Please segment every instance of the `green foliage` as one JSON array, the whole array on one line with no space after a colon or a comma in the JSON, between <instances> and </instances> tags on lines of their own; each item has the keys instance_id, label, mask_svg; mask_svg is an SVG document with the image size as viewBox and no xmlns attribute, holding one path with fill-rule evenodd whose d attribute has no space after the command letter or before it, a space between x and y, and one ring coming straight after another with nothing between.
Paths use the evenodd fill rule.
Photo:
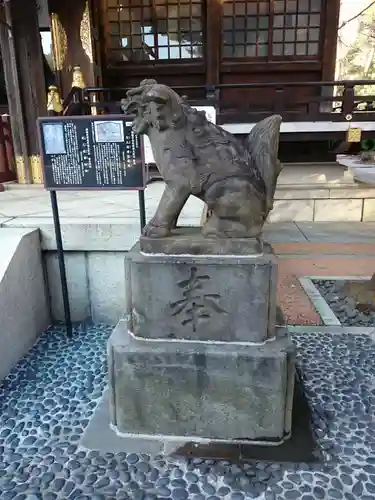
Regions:
<instances>
[{"instance_id":1,"label":"green foliage","mask_svg":"<svg viewBox=\"0 0 375 500\"><path fill-rule=\"evenodd\" d=\"M344 58L339 61L339 78L343 80L358 80L375 79L375 5L372 5L360 18L360 24L356 39ZM371 85L356 87L356 95L375 95L375 87Z\"/></svg>"}]
</instances>

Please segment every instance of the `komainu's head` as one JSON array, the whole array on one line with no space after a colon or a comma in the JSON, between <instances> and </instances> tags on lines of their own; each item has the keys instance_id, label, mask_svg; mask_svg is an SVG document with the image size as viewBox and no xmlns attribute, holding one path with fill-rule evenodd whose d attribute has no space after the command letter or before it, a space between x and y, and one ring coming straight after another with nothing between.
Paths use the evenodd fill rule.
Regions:
<instances>
[{"instance_id":1,"label":"komainu's head","mask_svg":"<svg viewBox=\"0 0 375 500\"><path fill-rule=\"evenodd\" d=\"M127 92L127 97L121 101L121 107L125 114L135 115L133 126L134 131L139 134L148 134L150 127L153 127L160 131L166 130L168 128L175 127L183 117L183 112L182 108L184 101L178 94L168 87L158 83L154 80L150 79L146 79L141 82L139 87L132 89Z\"/></svg>"}]
</instances>

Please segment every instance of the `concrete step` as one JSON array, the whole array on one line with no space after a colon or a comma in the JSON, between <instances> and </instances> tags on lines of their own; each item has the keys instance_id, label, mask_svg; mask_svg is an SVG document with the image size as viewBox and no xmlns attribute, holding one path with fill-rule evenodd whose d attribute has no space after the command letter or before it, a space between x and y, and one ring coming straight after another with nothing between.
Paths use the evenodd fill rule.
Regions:
<instances>
[{"instance_id":1,"label":"concrete step","mask_svg":"<svg viewBox=\"0 0 375 500\"><path fill-rule=\"evenodd\" d=\"M15 364L25 355L35 342L39 334L43 332L50 324L49 311L42 262L39 230L22 228L0 228L0 377L0 381L7 375Z\"/></svg>"},{"instance_id":2,"label":"concrete step","mask_svg":"<svg viewBox=\"0 0 375 500\"><path fill-rule=\"evenodd\" d=\"M318 187L346 186L355 184L352 173L342 166L334 162L329 163L289 163L283 165L283 169L278 180L278 186L303 187L307 188Z\"/></svg>"},{"instance_id":3,"label":"concrete step","mask_svg":"<svg viewBox=\"0 0 375 500\"><path fill-rule=\"evenodd\" d=\"M310 189L316 187L320 188L324 187L328 188L334 186L350 186L355 184L352 172L335 162L327 163L288 163L283 165L283 169L279 177L278 184L279 187L291 187ZM161 176L156 168L150 170L150 178L156 182L161 180Z\"/></svg>"},{"instance_id":4,"label":"concrete step","mask_svg":"<svg viewBox=\"0 0 375 500\"><path fill-rule=\"evenodd\" d=\"M344 167L335 162L319 163L312 162L310 163L287 163L283 165L283 170L280 175L278 184L280 185L313 187L311 186L320 186L318 187L337 185L350 185L355 184L352 173ZM41 184L33 184L29 185L19 184L15 182L4 183L5 190L38 192L41 188ZM157 169L151 169L154 176L158 175Z\"/></svg>"},{"instance_id":5,"label":"concrete step","mask_svg":"<svg viewBox=\"0 0 375 500\"><path fill-rule=\"evenodd\" d=\"M375 221L375 187L353 181L353 175L345 168L335 163L315 164L314 163L286 164L280 176L276 191L274 209L269 217L270 222L301 221L333 222L338 221ZM132 232L139 233L138 193L129 191L115 193L104 191L72 192L59 193L59 206L63 229L78 217L88 224L94 222L94 217L101 219L111 216L124 218L124 223L134 226ZM19 225L28 224L38 227L44 227L46 217L51 218L51 211L48 193L40 186L31 186L8 184L5 193L0 193L0 224L14 227L14 221L7 222L15 216ZM204 203L192 196L188 201L181 215L180 223L188 225L200 223ZM145 191L147 217L151 217L156 209L164 188L163 181L151 183ZM1 221L1 214L5 219Z\"/></svg>"},{"instance_id":6,"label":"concrete step","mask_svg":"<svg viewBox=\"0 0 375 500\"><path fill-rule=\"evenodd\" d=\"M269 222L300 221L328 222L345 221L375 221L375 186L370 186L362 183L356 182L351 171L336 163L328 164L290 164L286 166L280 176L275 195L274 210L270 213Z\"/></svg>"}]
</instances>

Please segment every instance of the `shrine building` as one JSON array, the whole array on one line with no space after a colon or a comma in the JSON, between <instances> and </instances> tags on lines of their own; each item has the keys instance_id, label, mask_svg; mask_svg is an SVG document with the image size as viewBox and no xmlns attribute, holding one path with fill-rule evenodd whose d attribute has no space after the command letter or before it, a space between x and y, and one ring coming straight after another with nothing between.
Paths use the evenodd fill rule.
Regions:
<instances>
[{"instance_id":1,"label":"shrine building","mask_svg":"<svg viewBox=\"0 0 375 500\"><path fill-rule=\"evenodd\" d=\"M128 88L135 86L144 78L154 78L186 96L191 104L215 108L216 122L235 134L246 135L253 124L272 113L282 114L283 119L280 148L280 159L285 162L335 161L331 143L344 140L350 123L360 124L364 138L373 131L372 111L357 111L356 81L335 82L335 66L340 0L4 0L0 12L0 42L2 59L1 113L10 117L3 128L11 140L11 145L2 146L0 133L0 155L5 156L7 165L0 167L0 182L17 179L21 183L43 183L36 123L37 117L48 114L120 113L119 103Z\"/></svg>"}]
</instances>

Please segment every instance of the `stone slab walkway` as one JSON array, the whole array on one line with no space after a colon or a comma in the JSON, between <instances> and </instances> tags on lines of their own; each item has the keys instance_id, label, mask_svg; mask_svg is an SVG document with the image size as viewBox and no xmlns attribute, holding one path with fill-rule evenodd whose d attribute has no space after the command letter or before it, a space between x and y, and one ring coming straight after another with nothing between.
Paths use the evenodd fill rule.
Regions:
<instances>
[{"instance_id":1,"label":"stone slab walkway","mask_svg":"<svg viewBox=\"0 0 375 500\"><path fill-rule=\"evenodd\" d=\"M375 223L369 222L358 223L350 222L324 223L294 222L282 222L265 225L264 238L272 243L280 261L279 272L278 299L290 324L319 324L320 319L314 308L299 284L298 278L311 275L327 276L352 275L371 275L375 266ZM65 228L74 228L75 224L98 224L102 228L124 224L124 234L129 235L129 241L135 241L139 234L139 216L137 194L128 192L88 192L66 192L58 194L60 201L59 206L62 223ZM0 227L43 227L47 220L52 222L48 193L40 186L31 186L24 188L20 186L0 194ZM199 200L191 198L182 213L181 224L199 225L203 206ZM146 205L148 216L155 210L163 188L162 182L149 185L146 191ZM109 237L114 229L108 229Z\"/></svg>"},{"instance_id":2,"label":"stone slab walkway","mask_svg":"<svg viewBox=\"0 0 375 500\"><path fill-rule=\"evenodd\" d=\"M375 222L337 222L333 223L317 222L279 222L265 225L264 238L272 243L280 261L279 272L278 299L290 324L319 324L320 318L299 284L298 278L310 275L328 276L353 275L371 275L375 266ZM60 214L63 227L74 228L75 224L97 224L102 228L124 224L124 234L129 235L129 241L135 241L139 235L139 214L137 192L94 192L58 192ZM40 227L52 220L49 195L42 186L14 186L0 194L0 227ZM202 214L203 203L192 197L185 207L181 217L181 224L198 225ZM147 216L151 215L155 209L163 189L163 183L158 182L149 185L145 191ZM297 182L292 170L285 172L285 183ZM111 234L112 228L107 233Z\"/></svg>"},{"instance_id":3,"label":"stone slab walkway","mask_svg":"<svg viewBox=\"0 0 375 500\"><path fill-rule=\"evenodd\" d=\"M375 270L375 223L307 223L297 222L295 223L272 224L265 229L265 237L269 239L279 259L278 276L278 300L289 324L319 324L320 318L312 304L299 283L299 278L307 276L371 276Z\"/></svg>"},{"instance_id":4,"label":"stone slab walkway","mask_svg":"<svg viewBox=\"0 0 375 500\"><path fill-rule=\"evenodd\" d=\"M288 323L292 325L305 324L319 324L320 320L319 316L300 284L299 278L307 276L318 276L322 277L339 276L371 276L375 270L375 248L369 248L369 245L355 245L329 244L327 250L327 244L306 244L301 245L285 244L274 244L275 251L279 259L278 276L278 300L281 305ZM329 248L330 254L326 253Z\"/></svg>"},{"instance_id":5,"label":"stone slab walkway","mask_svg":"<svg viewBox=\"0 0 375 500\"><path fill-rule=\"evenodd\" d=\"M347 211L356 210L355 220L360 220L360 207L362 203L361 198L372 195L361 192L353 182L353 177L343 168L336 164L321 164L285 165L279 178L276 193L275 210L273 214L280 221L294 217L300 220L313 220L314 206L313 198L323 205L316 211L324 213L327 200L333 202L331 213L339 211L343 204L339 198L344 200L354 196L354 207L347 204ZM84 218L102 218L121 217L127 225L134 219L136 225L139 221L138 210L138 193L129 191L101 191L72 191L58 192L58 198L61 216L65 219ZM49 194L42 185L19 185L15 183L4 184L5 188L0 197L0 216L7 220L11 218L48 218L52 216L50 207ZM203 206L202 202L191 197L183 211L182 220L186 223L199 223ZM152 215L164 186L162 182L148 184L145 194L147 215Z\"/></svg>"},{"instance_id":6,"label":"stone slab walkway","mask_svg":"<svg viewBox=\"0 0 375 500\"><path fill-rule=\"evenodd\" d=\"M298 348L298 366L312 413L312 428L324 460L311 463L276 463L257 461L239 464L223 460L181 459L123 451L100 452L83 448L80 441L106 386L106 342L112 328L102 325L79 328L72 341L66 341L62 328L54 328L47 331L25 359L13 370L0 389L0 500L75 500L155 500L160 499L183 500L286 500L290 499L313 500L373 500L375 496L375 426L373 420L375 409L375 344L373 336L357 331L310 327L320 319L297 280L302 276L364 276L373 274L375 266L375 223L281 223L266 226L265 237L272 243L279 260L278 298L290 324L306 324L306 330L293 330L293 338ZM119 216L119 203L104 205L117 208L107 218L123 216L137 222L136 208L129 202ZM64 208L67 218L76 216L80 201L72 196ZM24 215L6 215L0 197L0 224ZM102 210L101 201L94 196L91 205L92 210ZM195 224L198 214L195 206L190 213Z\"/></svg>"}]
</instances>

